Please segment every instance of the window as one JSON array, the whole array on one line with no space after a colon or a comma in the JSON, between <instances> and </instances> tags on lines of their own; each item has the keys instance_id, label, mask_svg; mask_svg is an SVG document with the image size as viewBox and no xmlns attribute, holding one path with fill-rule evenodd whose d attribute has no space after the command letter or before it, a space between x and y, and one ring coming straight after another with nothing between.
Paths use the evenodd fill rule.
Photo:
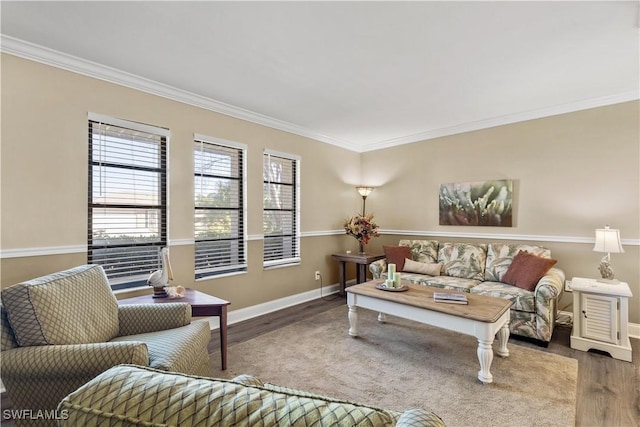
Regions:
<instances>
[{"instance_id":1,"label":"window","mask_svg":"<svg viewBox=\"0 0 640 427\"><path fill-rule=\"evenodd\" d=\"M160 249L167 245L167 194L166 190L167 172L167 146L168 130L151 126L90 114L88 125L88 262L102 265L114 290L146 284L148 274L160 268Z\"/></svg>"},{"instance_id":2,"label":"window","mask_svg":"<svg viewBox=\"0 0 640 427\"><path fill-rule=\"evenodd\" d=\"M264 205L263 209L264 259L264 266L266 267L300 262L299 241L299 177L300 157L269 151L265 151L263 158L263 195Z\"/></svg>"},{"instance_id":3,"label":"window","mask_svg":"<svg viewBox=\"0 0 640 427\"><path fill-rule=\"evenodd\" d=\"M245 200L245 163L246 146L228 141L223 141L195 134L194 155L194 193L195 215L194 219L195 243L195 277L199 278L242 271L246 271Z\"/></svg>"}]
</instances>

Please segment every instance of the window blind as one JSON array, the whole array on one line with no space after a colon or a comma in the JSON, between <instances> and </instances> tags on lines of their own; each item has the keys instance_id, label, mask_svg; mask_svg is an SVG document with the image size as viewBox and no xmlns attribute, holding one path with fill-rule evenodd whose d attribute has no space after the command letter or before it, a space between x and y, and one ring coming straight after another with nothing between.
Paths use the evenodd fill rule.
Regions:
<instances>
[{"instance_id":1,"label":"window blind","mask_svg":"<svg viewBox=\"0 0 640 427\"><path fill-rule=\"evenodd\" d=\"M195 211L194 224L195 246L195 277L199 278L247 270L246 255L244 186L245 175L244 159L245 147L239 144L230 145L221 143L217 140L196 136L194 147L194 199Z\"/></svg>"},{"instance_id":2,"label":"window blind","mask_svg":"<svg viewBox=\"0 0 640 427\"><path fill-rule=\"evenodd\" d=\"M133 122L131 128L89 119L88 146L88 262L102 265L114 290L143 284L150 273L160 268L159 249L167 245L167 221L166 190L167 166L165 129L161 129L159 135L135 128L137 124Z\"/></svg>"},{"instance_id":3,"label":"window blind","mask_svg":"<svg viewBox=\"0 0 640 427\"><path fill-rule=\"evenodd\" d=\"M263 159L263 224L264 244L263 248L264 266L270 266L298 262L300 261L299 244L299 158L285 154L270 152L265 152Z\"/></svg>"}]
</instances>

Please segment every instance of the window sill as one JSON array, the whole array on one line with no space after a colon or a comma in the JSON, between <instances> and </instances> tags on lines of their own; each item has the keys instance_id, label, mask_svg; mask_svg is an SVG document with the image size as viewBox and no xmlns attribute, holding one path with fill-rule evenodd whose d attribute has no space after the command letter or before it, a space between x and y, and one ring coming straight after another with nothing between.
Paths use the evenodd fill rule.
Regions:
<instances>
[{"instance_id":1,"label":"window sill","mask_svg":"<svg viewBox=\"0 0 640 427\"><path fill-rule=\"evenodd\" d=\"M240 275L247 274L247 271L239 271L237 272L232 272L206 276L204 277L197 278L196 277L195 282L199 282L203 281L212 280L228 277Z\"/></svg>"},{"instance_id":2,"label":"window sill","mask_svg":"<svg viewBox=\"0 0 640 427\"><path fill-rule=\"evenodd\" d=\"M263 270L267 270L283 268L290 267L299 266L301 265L301 261L293 261L295 262L290 262L286 263L269 265L263 265Z\"/></svg>"}]
</instances>

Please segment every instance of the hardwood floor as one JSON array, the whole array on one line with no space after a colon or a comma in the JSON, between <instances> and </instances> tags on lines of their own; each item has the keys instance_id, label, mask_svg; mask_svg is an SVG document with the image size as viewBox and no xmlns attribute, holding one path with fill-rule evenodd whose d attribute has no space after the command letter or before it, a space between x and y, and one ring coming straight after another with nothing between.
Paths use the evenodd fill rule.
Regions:
<instances>
[{"instance_id":1,"label":"hardwood floor","mask_svg":"<svg viewBox=\"0 0 640 427\"><path fill-rule=\"evenodd\" d=\"M616 360L603 353L578 351L570 348L570 340L571 328L567 326L558 326L554 332L553 339L546 349L535 344L512 336L509 341L509 345L518 345L531 347L539 350L577 359L579 364L578 375L576 413L576 426L581 427L611 426L622 427L640 427L640 340L631 339L633 350L633 363ZM228 333L228 345L231 346L295 322L302 321L322 312L346 303L343 296L326 301L320 299L298 305L229 326ZM210 353L219 349L219 337L217 331L213 331L209 349ZM2 393L2 409L10 409L11 405L6 393ZM13 424L2 419L2 425L9 426Z\"/></svg>"},{"instance_id":2,"label":"hardwood floor","mask_svg":"<svg viewBox=\"0 0 640 427\"><path fill-rule=\"evenodd\" d=\"M640 340L631 339L633 351L633 363L613 359L608 354L594 351L584 352L570 348L571 327L560 325L555 329L552 340L546 349L535 343L511 336L508 345L520 345L578 360L578 373L576 415L576 426L581 427L612 426L619 427L640 427ZM295 306L229 326L228 333L228 346L248 340L265 333L285 326L291 323L307 319L318 313L325 311L346 303L345 297L329 301L317 300ZM218 337L214 332L209 348L211 353L219 348Z\"/></svg>"}]
</instances>

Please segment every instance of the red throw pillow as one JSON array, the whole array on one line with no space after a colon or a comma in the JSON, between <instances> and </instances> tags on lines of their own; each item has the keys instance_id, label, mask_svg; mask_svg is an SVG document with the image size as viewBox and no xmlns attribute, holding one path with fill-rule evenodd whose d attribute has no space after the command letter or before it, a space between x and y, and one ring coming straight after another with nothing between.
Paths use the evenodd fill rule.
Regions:
<instances>
[{"instance_id":1,"label":"red throw pillow","mask_svg":"<svg viewBox=\"0 0 640 427\"><path fill-rule=\"evenodd\" d=\"M550 258L542 258L524 251L520 251L513 259L511 264L503 277L503 282L510 284L529 291L533 291L539 281L558 261Z\"/></svg>"},{"instance_id":2,"label":"red throw pillow","mask_svg":"<svg viewBox=\"0 0 640 427\"><path fill-rule=\"evenodd\" d=\"M403 271L404 266L405 258L411 259L411 251L410 247L406 246L382 246L386 257L387 264L395 264L397 272Z\"/></svg>"}]
</instances>

